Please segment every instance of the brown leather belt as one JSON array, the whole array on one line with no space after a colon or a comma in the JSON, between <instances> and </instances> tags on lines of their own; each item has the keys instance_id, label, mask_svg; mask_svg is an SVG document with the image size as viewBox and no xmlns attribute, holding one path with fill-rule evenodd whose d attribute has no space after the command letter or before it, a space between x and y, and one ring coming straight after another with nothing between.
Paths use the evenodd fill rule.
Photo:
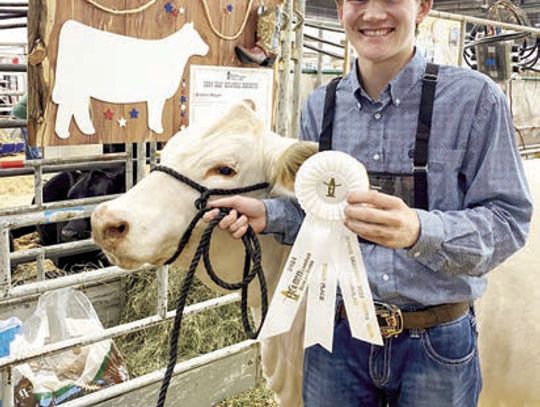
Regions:
<instances>
[{"instance_id":1,"label":"brown leather belt","mask_svg":"<svg viewBox=\"0 0 540 407\"><path fill-rule=\"evenodd\" d=\"M399 335L403 330L416 329L427 329L445 323L450 322L457 319L469 310L471 303L467 302L447 304L429 307L420 311L402 312L396 305L375 302L375 306L377 317L383 338L387 338ZM342 302L338 312L339 317L343 319L347 318L345 307Z\"/></svg>"}]
</instances>

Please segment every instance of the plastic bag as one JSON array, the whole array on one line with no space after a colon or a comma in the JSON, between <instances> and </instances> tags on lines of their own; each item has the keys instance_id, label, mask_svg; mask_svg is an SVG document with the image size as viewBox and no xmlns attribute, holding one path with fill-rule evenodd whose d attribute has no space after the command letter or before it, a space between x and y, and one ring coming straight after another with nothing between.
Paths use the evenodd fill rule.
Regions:
<instances>
[{"instance_id":1,"label":"plastic bag","mask_svg":"<svg viewBox=\"0 0 540 407\"><path fill-rule=\"evenodd\" d=\"M23 407L44 407L55 406L72 399L109 385L122 382L128 379L128 374L122 359L111 339L90 345L73 348L67 351L44 357L18 366L14 369L15 389L15 405ZM96 334L104 329L89 299L82 293L71 288L67 288L46 293L40 297L35 313L24 323L22 334L17 336L11 344L11 354L14 355L60 341L89 334Z\"/></svg>"}]
</instances>

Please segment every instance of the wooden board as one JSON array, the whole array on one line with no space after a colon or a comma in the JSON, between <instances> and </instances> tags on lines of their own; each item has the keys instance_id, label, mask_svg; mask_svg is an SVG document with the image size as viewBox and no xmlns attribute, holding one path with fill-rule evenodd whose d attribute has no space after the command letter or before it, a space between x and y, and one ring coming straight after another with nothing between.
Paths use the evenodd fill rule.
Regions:
<instances>
[{"instance_id":1,"label":"wooden board","mask_svg":"<svg viewBox=\"0 0 540 407\"><path fill-rule=\"evenodd\" d=\"M259 1L253 1L251 9L247 11L249 0L206 0L214 26L222 33L229 36L235 34L241 26L245 13L249 12L249 18L245 29L238 39L229 41L220 38L212 32L203 7L203 0L158 0L147 9L136 14L120 15L100 10L86 0L30 0L28 21L29 51L29 134L31 144L40 146L55 145L72 145L98 143L117 143L151 141L165 141L180 129L182 124L187 125L189 114L189 99L186 104L187 109L182 117L180 97L189 95L189 68L191 64L230 66L244 66L235 58L234 49L236 44L251 45L255 42L256 11ZM191 56L183 72L184 86L180 85L175 95L168 100L163 111L164 133L156 134L147 127L146 116L146 103L113 104L91 99L91 116L97 133L91 136L81 133L73 119L70 126L71 136L65 140L58 138L54 131L57 106L50 98L54 83L59 30L67 19L73 19L89 26L119 34L143 39L161 39L177 31L187 22L193 22L196 29L211 49L205 57ZM100 5L117 10L136 9L152 0L96 0ZM120 127L116 120L121 117L130 118L129 111L135 107L140 113L137 120L130 120L128 126ZM176 15L166 12L165 6L168 2L178 11L182 6L186 13ZM115 113L114 120L106 120L103 113L109 108ZM265 0L266 7L276 4L278 0Z\"/></svg>"}]
</instances>

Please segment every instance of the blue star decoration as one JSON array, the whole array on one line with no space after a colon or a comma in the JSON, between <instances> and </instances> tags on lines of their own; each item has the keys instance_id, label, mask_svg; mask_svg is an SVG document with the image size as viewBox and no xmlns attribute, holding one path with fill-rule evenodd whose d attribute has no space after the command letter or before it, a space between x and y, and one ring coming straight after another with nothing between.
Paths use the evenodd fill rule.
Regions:
<instances>
[{"instance_id":1,"label":"blue star decoration","mask_svg":"<svg viewBox=\"0 0 540 407\"><path fill-rule=\"evenodd\" d=\"M232 13L233 9L233 5L230 3L229 3L226 8L229 13Z\"/></svg>"},{"instance_id":2,"label":"blue star decoration","mask_svg":"<svg viewBox=\"0 0 540 407\"><path fill-rule=\"evenodd\" d=\"M167 14L168 13L172 13L172 12L174 8L174 6L169 2L167 2L164 7Z\"/></svg>"},{"instance_id":3,"label":"blue star decoration","mask_svg":"<svg viewBox=\"0 0 540 407\"><path fill-rule=\"evenodd\" d=\"M187 97L183 95L180 97L180 99L181 103L185 103L187 101Z\"/></svg>"},{"instance_id":4,"label":"blue star decoration","mask_svg":"<svg viewBox=\"0 0 540 407\"><path fill-rule=\"evenodd\" d=\"M134 107L129 113L130 114L130 118L135 119L137 119L139 114L139 110L138 112Z\"/></svg>"}]
</instances>

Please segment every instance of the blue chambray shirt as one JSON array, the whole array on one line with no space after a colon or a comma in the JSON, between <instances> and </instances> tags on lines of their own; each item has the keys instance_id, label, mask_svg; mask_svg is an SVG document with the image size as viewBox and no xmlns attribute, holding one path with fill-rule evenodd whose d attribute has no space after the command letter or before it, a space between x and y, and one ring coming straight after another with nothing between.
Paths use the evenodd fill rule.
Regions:
<instances>
[{"instance_id":1,"label":"blue chambray shirt","mask_svg":"<svg viewBox=\"0 0 540 407\"><path fill-rule=\"evenodd\" d=\"M374 299L401 306L430 305L474 300L481 296L486 287L485 274L525 244L532 212L532 203L516 144L511 117L505 96L495 83L482 74L466 69L450 66L441 66L436 91L431 135L429 143L428 180L429 211L416 209L422 227L419 240L412 248L396 250L373 244L360 244ZM377 102L373 101L361 87L356 69L343 78L337 89L333 136L333 149L348 153L364 164L369 171L393 173L412 173L413 157L423 75L427 63L419 51L390 83ZM304 215L295 200L279 198L264 201L267 211L267 233L274 233L282 243L292 244ZM315 89L307 100L302 114L301 140L319 141L326 86Z\"/></svg>"}]
</instances>

